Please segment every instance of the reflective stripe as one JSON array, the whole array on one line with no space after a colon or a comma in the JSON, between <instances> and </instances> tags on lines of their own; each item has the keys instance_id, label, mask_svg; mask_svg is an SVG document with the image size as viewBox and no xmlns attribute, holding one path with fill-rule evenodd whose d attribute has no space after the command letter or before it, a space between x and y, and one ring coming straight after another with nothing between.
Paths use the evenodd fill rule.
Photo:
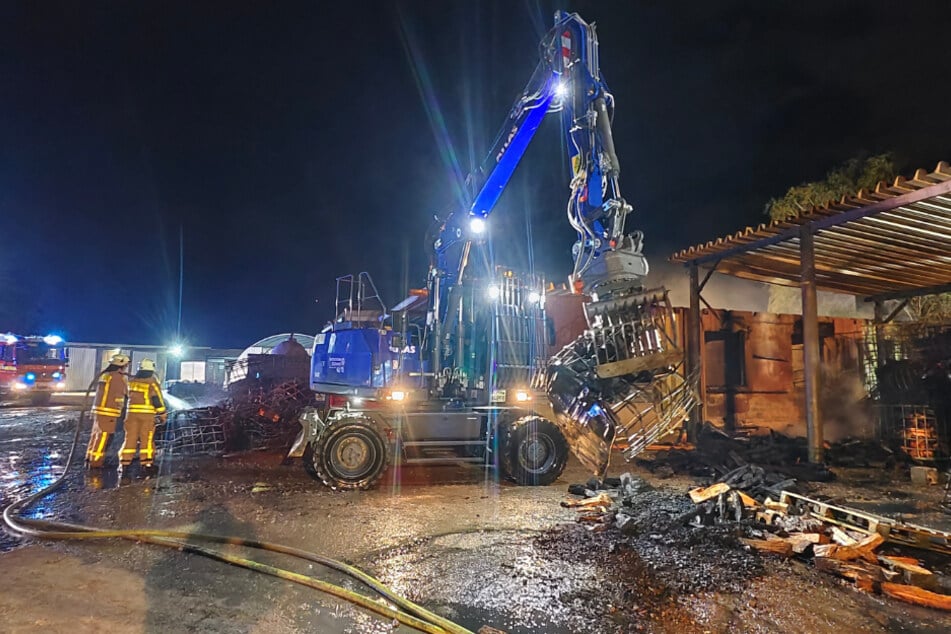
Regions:
<instances>
[{"instance_id":1,"label":"reflective stripe","mask_svg":"<svg viewBox=\"0 0 951 634\"><path fill-rule=\"evenodd\" d=\"M108 432L101 432L100 440L99 444L96 450L93 452L91 457L93 461L97 460L103 457L104 453L104 449L108 438Z\"/></svg>"},{"instance_id":2,"label":"reflective stripe","mask_svg":"<svg viewBox=\"0 0 951 634\"><path fill-rule=\"evenodd\" d=\"M164 398L161 391L160 385L156 381L152 383L152 387L155 391L159 404L156 408L156 413L162 414L166 411L166 407L165 403Z\"/></svg>"},{"instance_id":3,"label":"reflective stripe","mask_svg":"<svg viewBox=\"0 0 951 634\"><path fill-rule=\"evenodd\" d=\"M109 389L113 376L109 374L105 376L105 380L103 383L103 393L101 403L98 407L105 408L108 399Z\"/></svg>"},{"instance_id":4,"label":"reflective stripe","mask_svg":"<svg viewBox=\"0 0 951 634\"><path fill-rule=\"evenodd\" d=\"M95 407L91 410L96 414L99 414L112 417L118 417L121 413L121 409L102 407Z\"/></svg>"},{"instance_id":5,"label":"reflective stripe","mask_svg":"<svg viewBox=\"0 0 951 634\"><path fill-rule=\"evenodd\" d=\"M137 405L130 405L128 409L128 413L156 413L155 409L151 406Z\"/></svg>"},{"instance_id":6,"label":"reflective stripe","mask_svg":"<svg viewBox=\"0 0 951 634\"><path fill-rule=\"evenodd\" d=\"M150 461L152 460L154 451L153 441L154 431L149 431L147 440L146 445L142 450L144 454L144 459Z\"/></svg>"}]
</instances>

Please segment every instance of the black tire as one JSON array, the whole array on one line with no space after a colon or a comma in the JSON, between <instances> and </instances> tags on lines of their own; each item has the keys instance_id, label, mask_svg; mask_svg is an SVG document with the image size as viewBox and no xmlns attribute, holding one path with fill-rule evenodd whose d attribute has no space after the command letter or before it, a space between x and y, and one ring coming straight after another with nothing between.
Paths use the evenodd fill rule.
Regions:
<instances>
[{"instance_id":1,"label":"black tire","mask_svg":"<svg viewBox=\"0 0 951 634\"><path fill-rule=\"evenodd\" d=\"M30 401L31 405L36 406L44 406L49 404L51 400L51 392L34 392L30 397Z\"/></svg>"},{"instance_id":2,"label":"black tire","mask_svg":"<svg viewBox=\"0 0 951 634\"><path fill-rule=\"evenodd\" d=\"M315 479L320 479L314 463L314 456L313 447L314 443L309 443L305 448L302 458L303 465L306 472Z\"/></svg>"},{"instance_id":3,"label":"black tire","mask_svg":"<svg viewBox=\"0 0 951 634\"><path fill-rule=\"evenodd\" d=\"M537 416L526 416L511 423L502 425L499 431L499 444L500 464L505 476L520 485L531 486L544 486L553 483L561 474L565 468L568 456L567 442L561 432L552 422Z\"/></svg>"},{"instance_id":4,"label":"black tire","mask_svg":"<svg viewBox=\"0 0 951 634\"><path fill-rule=\"evenodd\" d=\"M380 479L389 465L389 446L384 436L372 420L361 416L352 416L331 421L308 447L304 456L306 470L333 490L364 490L372 488Z\"/></svg>"}]
</instances>

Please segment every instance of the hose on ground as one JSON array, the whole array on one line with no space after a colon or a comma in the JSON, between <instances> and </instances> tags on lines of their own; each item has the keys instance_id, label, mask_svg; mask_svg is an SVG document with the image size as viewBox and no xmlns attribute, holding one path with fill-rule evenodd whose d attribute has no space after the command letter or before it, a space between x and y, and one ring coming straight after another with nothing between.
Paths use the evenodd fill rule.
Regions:
<instances>
[{"instance_id":1,"label":"hose on ground","mask_svg":"<svg viewBox=\"0 0 951 634\"><path fill-rule=\"evenodd\" d=\"M340 598L388 619L394 619L406 626L428 634L473 634L469 630L402 597L371 576L352 566L325 556L284 545L238 537L153 529L109 530L72 523L24 518L21 514L38 501L62 486L73 463L89 405L89 395L103 373L99 373L92 381L86 391L64 470L58 478L42 489L7 506L2 515L5 524L15 535L58 540L119 538L177 549L300 584ZM193 541L202 541L239 546L279 553L319 564L347 575L370 588L396 607L391 606L357 592L316 578L198 545Z\"/></svg>"}]
</instances>

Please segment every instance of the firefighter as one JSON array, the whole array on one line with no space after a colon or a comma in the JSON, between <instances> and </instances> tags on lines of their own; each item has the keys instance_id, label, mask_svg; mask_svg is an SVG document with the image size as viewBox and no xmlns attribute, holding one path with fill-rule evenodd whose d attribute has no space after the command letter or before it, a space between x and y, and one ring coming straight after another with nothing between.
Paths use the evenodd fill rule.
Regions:
<instances>
[{"instance_id":1,"label":"firefighter","mask_svg":"<svg viewBox=\"0 0 951 634\"><path fill-rule=\"evenodd\" d=\"M141 466L148 468L152 466L154 451L153 441L156 418L165 421L167 417L166 408L159 383L155 375L155 361L146 358L141 361L138 371L129 381L129 398L128 411L125 421L125 437L123 445L119 452L120 464L124 467L129 466L138 452Z\"/></svg>"},{"instance_id":2,"label":"firefighter","mask_svg":"<svg viewBox=\"0 0 951 634\"><path fill-rule=\"evenodd\" d=\"M86 456L87 466L91 468L101 468L104 464L111 438L115 434L118 421L121 417L123 408L128 391L128 381L124 370L131 360L127 355L117 354L112 356L106 369L100 374L92 410L94 422Z\"/></svg>"}]
</instances>

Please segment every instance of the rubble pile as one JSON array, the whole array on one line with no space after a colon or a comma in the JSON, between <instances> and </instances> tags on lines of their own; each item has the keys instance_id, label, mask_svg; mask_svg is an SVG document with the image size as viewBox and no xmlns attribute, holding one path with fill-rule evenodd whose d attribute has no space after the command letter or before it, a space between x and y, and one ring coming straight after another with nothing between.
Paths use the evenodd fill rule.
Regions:
<instances>
[{"instance_id":1,"label":"rubble pile","mask_svg":"<svg viewBox=\"0 0 951 634\"><path fill-rule=\"evenodd\" d=\"M951 580L925 567L919 558L909 557L895 548L910 547L951 556L951 534L816 500L782 488L787 481L765 484L776 476L759 467L748 464L734 469L715 483L690 490L688 496L666 496L666 501L657 500L658 493L643 481L629 474L602 482L595 479L568 489L576 497L561 503L578 511L577 521L597 533L621 532L623 542L644 552L646 543L669 547L666 556L673 566L684 566L675 553L686 553L689 558L715 549L720 567L730 570L743 563L743 556L754 552L811 562L816 569L849 581L859 590L893 597L917 605L951 611ZM692 580L704 586L703 574ZM697 562L690 562L696 575ZM887 553L878 551L887 545Z\"/></svg>"},{"instance_id":2,"label":"rubble pile","mask_svg":"<svg viewBox=\"0 0 951 634\"><path fill-rule=\"evenodd\" d=\"M771 430L767 435L730 436L708 423L698 431L696 445L671 447L653 446L652 458L641 458L636 461L638 465L661 477L677 474L720 479L735 469L749 464L765 466L790 478L806 482L810 481L823 482L835 479L835 475L826 466L807 463L808 450L805 438L793 438ZM849 439L826 445L826 465L849 467L890 467L896 462L896 453L878 442L855 439Z\"/></svg>"}]
</instances>

